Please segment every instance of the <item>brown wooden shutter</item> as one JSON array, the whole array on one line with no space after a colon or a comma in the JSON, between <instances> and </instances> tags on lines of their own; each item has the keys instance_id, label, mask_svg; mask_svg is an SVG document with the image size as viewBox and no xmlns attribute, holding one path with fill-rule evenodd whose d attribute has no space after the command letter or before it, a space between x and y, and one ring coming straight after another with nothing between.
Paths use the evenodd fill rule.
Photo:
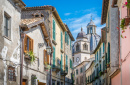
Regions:
<instances>
[{"instance_id":1,"label":"brown wooden shutter","mask_svg":"<svg viewBox=\"0 0 130 85\"><path fill-rule=\"evenodd\" d=\"M31 51L33 51L33 39L31 39Z\"/></svg>"},{"instance_id":2,"label":"brown wooden shutter","mask_svg":"<svg viewBox=\"0 0 130 85\"><path fill-rule=\"evenodd\" d=\"M47 64L49 64L49 55L47 55Z\"/></svg>"},{"instance_id":3,"label":"brown wooden shutter","mask_svg":"<svg viewBox=\"0 0 130 85\"><path fill-rule=\"evenodd\" d=\"M24 51L26 54L27 50L27 35L25 35L24 42Z\"/></svg>"},{"instance_id":4,"label":"brown wooden shutter","mask_svg":"<svg viewBox=\"0 0 130 85\"><path fill-rule=\"evenodd\" d=\"M44 50L44 65L46 61L46 50Z\"/></svg>"},{"instance_id":5,"label":"brown wooden shutter","mask_svg":"<svg viewBox=\"0 0 130 85\"><path fill-rule=\"evenodd\" d=\"M29 41L29 51L31 51L31 44L32 40L28 35Z\"/></svg>"},{"instance_id":6,"label":"brown wooden shutter","mask_svg":"<svg viewBox=\"0 0 130 85\"><path fill-rule=\"evenodd\" d=\"M127 16L130 17L130 8L127 8Z\"/></svg>"}]
</instances>

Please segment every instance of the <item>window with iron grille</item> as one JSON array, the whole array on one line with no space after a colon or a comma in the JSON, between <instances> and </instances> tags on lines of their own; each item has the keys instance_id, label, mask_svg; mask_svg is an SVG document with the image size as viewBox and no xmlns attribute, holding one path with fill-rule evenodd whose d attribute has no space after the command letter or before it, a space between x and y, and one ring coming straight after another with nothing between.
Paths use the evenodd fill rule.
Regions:
<instances>
[{"instance_id":1,"label":"window with iron grille","mask_svg":"<svg viewBox=\"0 0 130 85\"><path fill-rule=\"evenodd\" d=\"M8 68L8 80L11 81L16 81L15 70L15 68L10 66Z\"/></svg>"}]
</instances>

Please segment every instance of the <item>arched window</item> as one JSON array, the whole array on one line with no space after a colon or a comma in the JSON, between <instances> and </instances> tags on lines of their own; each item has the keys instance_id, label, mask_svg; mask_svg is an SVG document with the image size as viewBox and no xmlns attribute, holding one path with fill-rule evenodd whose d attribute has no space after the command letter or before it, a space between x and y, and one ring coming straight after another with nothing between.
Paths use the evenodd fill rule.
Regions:
<instances>
[{"instance_id":1,"label":"arched window","mask_svg":"<svg viewBox=\"0 0 130 85\"><path fill-rule=\"evenodd\" d=\"M88 45L85 43L83 46L83 50L88 50Z\"/></svg>"},{"instance_id":2,"label":"arched window","mask_svg":"<svg viewBox=\"0 0 130 85\"><path fill-rule=\"evenodd\" d=\"M79 44L77 44L76 47L76 51L79 51Z\"/></svg>"}]
</instances>

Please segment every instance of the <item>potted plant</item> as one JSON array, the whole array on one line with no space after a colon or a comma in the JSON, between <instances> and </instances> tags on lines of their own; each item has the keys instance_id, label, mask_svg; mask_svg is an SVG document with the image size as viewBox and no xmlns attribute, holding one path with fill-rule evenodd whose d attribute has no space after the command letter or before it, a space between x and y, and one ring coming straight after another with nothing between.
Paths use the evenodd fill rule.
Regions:
<instances>
[{"instance_id":1,"label":"potted plant","mask_svg":"<svg viewBox=\"0 0 130 85\"><path fill-rule=\"evenodd\" d=\"M36 59L36 57L34 53L32 52L34 51L29 51L25 53L25 58L31 60L31 62L34 62Z\"/></svg>"},{"instance_id":2,"label":"potted plant","mask_svg":"<svg viewBox=\"0 0 130 85\"><path fill-rule=\"evenodd\" d=\"M128 1L124 3L126 4L123 5L123 9L126 5L127 8L130 8L130 0L126 0Z\"/></svg>"},{"instance_id":3,"label":"potted plant","mask_svg":"<svg viewBox=\"0 0 130 85\"><path fill-rule=\"evenodd\" d=\"M103 75L103 72L101 70L99 73L99 76Z\"/></svg>"},{"instance_id":4,"label":"potted plant","mask_svg":"<svg viewBox=\"0 0 130 85\"><path fill-rule=\"evenodd\" d=\"M45 62L45 66L44 67L45 71L47 71L51 69L51 67L48 63L47 65L47 62Z\"/></svg>"},{"instance_id":5,"label":"potted plant","mask_svg":"<svg viewBox=\"0 0 130 85\"><path fill-rule=\"evenodd\" d=\"M107 73L107 69L106 70L105 68L104 73Z\"/></svg>"},{"instance_id":6,"label":"potted plant","mask_svg":"<svg viewBox=\"0 0 130 85\"><path fill-rule=\"evenodd\" d=\"M110 67L110 63L106 64L108 69Z\"/></svg>"}]
</instances>

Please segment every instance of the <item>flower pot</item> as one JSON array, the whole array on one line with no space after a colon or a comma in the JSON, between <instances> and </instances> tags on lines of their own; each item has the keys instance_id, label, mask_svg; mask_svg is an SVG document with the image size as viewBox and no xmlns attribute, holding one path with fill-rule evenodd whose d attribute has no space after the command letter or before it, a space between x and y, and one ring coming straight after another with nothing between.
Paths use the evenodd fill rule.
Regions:
<instances>
[{"instance_id":1,"label":"flower pot","mask_svg":"<svg viewBox=\"0 0 130 85\"><path fill-rule=\"evenodd\" d=\"M126 17L128 18L125 18L125 26L128 26L130 22L130 17Z\"/></svg>"},{"instance_id":2,"label":"flower pot","mask_svg":"<svg viewBox=\"0 0 130 85\"><path fill-rule=\"evenodd\" d=\"M111 67L110 66L110 64L107 64L107 68Z\"/></svg>"},{"instance_id":3,"label":"flower pot","mask_svg":"<svg viewBox=\"0 0 130 85\"><path fill-rule=\"evenodd\" d=\"M105 70L104 73L107 73L107 70Z\"/></svg>"}]
</instances>

